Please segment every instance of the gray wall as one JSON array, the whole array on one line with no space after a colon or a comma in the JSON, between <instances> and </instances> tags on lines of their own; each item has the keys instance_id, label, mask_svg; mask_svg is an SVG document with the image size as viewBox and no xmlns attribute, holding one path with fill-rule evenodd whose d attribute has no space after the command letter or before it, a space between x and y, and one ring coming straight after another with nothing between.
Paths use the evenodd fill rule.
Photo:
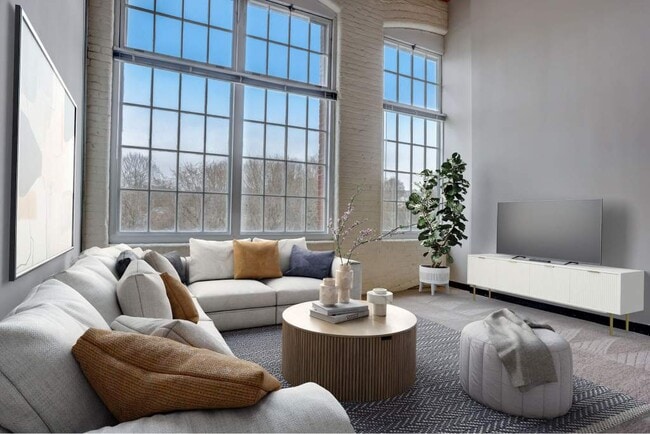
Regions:
<instances>
[{"instance_id":1,"label":"gray wall","mask_svg":"<svg viewBox=\"0 0 650 434\"><path fill-rule=\"evenodd\" d=\"M0 138L2 145L0 156L0 201L3 205L0 217L0 318L4 317L8 312L20 302L31 288L53 274L68 266L79 253L80 237L82 159L84 96L85 28L85 0L80 0L0 0ZM76 169L74 250L42 266L13 282L8 282L9 270L9 261L12 141L13 99L14 32L15 4L21 5L35 28L73 97L78 107Z\"/></svg>"},{"instance_id":2,"label":"gray wall","mask_svg":"<svg viewBox=\"0 0 650 434\"><path fill-rule=\"evenodd\" d=\"M445 84L455 72L468 84L472 96L463 99L472 121L456 126L469 131L472 160L473 195L471 215L472 224L471 253L494 252L496 245L496 205L498 201L589 198L604 198L603 265L650 270L650 89L648 85L650 66L647 44L650 39L650 2L643 0L612 1L608 0L455 0L450 3L450 26L446 55L470 64L470 77L464 67L445 69ZM631 315L632 321L650 324L650 279L646 272L646 311ZM454 28L464 21L469 27L469 42L466 33L455 34ZM446 136L460 135L453 122L449 122ZM454 97L451 88L445 88L445 104Z\"/></svg>"}]
</instances>

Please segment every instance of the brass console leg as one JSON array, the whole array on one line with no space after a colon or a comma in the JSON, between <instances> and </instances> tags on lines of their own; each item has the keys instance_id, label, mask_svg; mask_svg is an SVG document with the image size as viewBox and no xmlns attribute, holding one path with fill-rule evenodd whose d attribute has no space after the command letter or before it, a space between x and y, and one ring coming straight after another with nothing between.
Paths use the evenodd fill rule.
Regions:
<instances>
[{"instance_id":1,"label":"brass console leg","mask_svg":"<svg viewBox=\"0 0 650 434\"><path fill-rule=\"evenodd\" d=\"M473 301L477 300L476 299L476 288L474 285L473 290Z\"/></svg>"},{"instance_id":2,"label":"brass console leg","mask_svg":"<svg viewBox=\"0 0 650 434\"><path fill-rule=\"evenodd\" d=\"M613 336L613 323L614 321L613 314L610 314L609 317L609 332L610 336Z\"/></svg>"},{"instance_id":3,"label":"brass console leg","mask_svg":"<svg viewBox=\"0 0 650 434\"><path fill-rule=\"evenodd\" d=\"M625 328L626 332L629 332L629 314L626 314L625 317Z\"/></svg>"}]
</instances>

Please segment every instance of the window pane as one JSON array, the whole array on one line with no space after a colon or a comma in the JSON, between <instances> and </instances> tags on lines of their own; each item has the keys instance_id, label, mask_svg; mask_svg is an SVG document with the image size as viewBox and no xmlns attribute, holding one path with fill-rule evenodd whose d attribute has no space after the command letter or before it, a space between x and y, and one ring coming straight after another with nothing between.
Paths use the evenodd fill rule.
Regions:
<instances>
[{"instance_id":1,"label":"window pane","mask_svg":"<svg viewBox=\"0 0 650 434\"><path fill-rule=\"evenodd\" d=\"M426 108L433 110L438 110L438 96L437 94L438 90L436 85L428 84L426 86Z\"/></svg>"},{"instance_id":2,"label":"window pane","mask_svg":"<svg viewBox=\"0 0 650 434\"><path fill-rule=\"evenodd\" d=\"M315 53L310 53L309 57L310 61L309 70L309 83L316 85L325 85L327 80L327 73L325 67L326 57Z\"/></svg>"},{"instance_id":3,"label":"window pane","mask_svg":"<svg viewBox=\"0 0 650 434\"><path fill-rule=\"evenodd\" d=\"M264 227L265 231L269 231L280 232L285 230L284 224L285 218L285 199L281 197L270 197L266 196L264 202Z\"/></svg>"},{"instance_id":4,"label":"window pane","mask_svg":"<svg viewBox=\"0 0 650 434\"><path fill-rule=\"evenodd\" d=\"M264 164L263 160L248 159L244 159L242 165L242 192L245 194L264 194Z\"/></svg>"},{"instance_id":5,"label":"window pane","mask_svg":"<svg viewBox=\"0 0 650 434\"><path fill-rule=\"evenodd\" d=\"M437 83L437 61L436 61L432 59L427 59L426 63L427 81L434 83Z\"/></svg>"},{"instance_id":6,"label":"window pane","mask_svg":"<svg viewBox=\"0 0 650 434\"><path fill-rule=\"evenodd\" d=\"M247 10L247 34L260 37L266 39L267 37L267 7L248 2Z\"/></svg>"},{"instance_id":7,"label":"window pane","mask_svg":"<svg viewBox=\"0 0 650 434\"><path fill-rule=\"evenodd\" d=\"M228 193L229 189L229 161L228 157L206 156L205 163L205 191L215 193Z\"/></svg>"},{"instance_id":8,"label":"window pane","mask_svg":"<svg viewBox=\"0 0 650 434\"><path fill-rule=\"evenodd\" d=\"M152 151L151 172L151 188L159 190L176 190L176 185L177 157L177 152Z\"/></svg>"},{"instance_id":9,"label":"window pane","mask_svg":"<svg viewBox=\"0 0 650 434\"><path fill-rule=\"evenodd\" d=\"M288 128L287 143L287 159L293 161L300 161L304 162L306 153L306 130L302 129L294 128Z\"/></svg>"},{"instance_id":10,"label":"window pane","mask_svg":"<svg viewBox=\"0 0 650 434\"><path fill-rule=\"evenodd\" d=\"M385 142L384 165L385 170L396 170L396 163L397 145L396 143L387 141Z\"/></svg>"},{"instance_id":11,"label":"window pane","mask_svg":"<svg viewBox=\"0 0 650 434\"><path fill-rule=\"evenodd\" d=\"M158 15L156 18L156 28L155 51L162 54L179 57L181 53L181 21Z\"/></svg>"},{"instance_id":12,"label":"window pane","mask_svg":"<svg viewBox=\"0 0 650 434\"><path fill-rule=\"evenodd\" d=\"M296 15L292 15L291 18L291 36L290 34L291 45L307 49L308 48L309 34L309 20L305 18Z\"/></svg>"},{"instance_id":13,"label":"window pane","mask_svg":"<svg viewBox=\"0 0 650 434\"><path fill-rule=\"evenodd\" d=\"M152 51L153 47L153 14L129 8L127 8L127 28L126 43L127 47L137 49L148 51Z\"/></svg>"},{"instance_id":14,"label":"window pane","mask_svg":"<svg viewBox=\"0 0 650 434\"><path fill-rule=\"evenodd\" d=\"M264 157L264 128L263 124L248 122L244 122L243 131L243 155L247 157Z\"/></svg>"},{"instance_id":15,"label":"window pane","mask_svg":"<svg viewBox=\"0 0 650 434\"><path fill-rule=\"evenodd\" d=\"M431 120L427 120L426 125L426 133L427 141L426 145L430 147L439 147L438 140L438 131L439 123Z\"/></svg>"},{"instance_id":16,"label":"window pane","mask_svg":"<svg viewBox=\"0 0 650 434\"><path fill-rule=\"evenodd\" d=\"M438 164L438 150L434 148L426 148L426 164L427 168L434 169L432 168L437 168Z\"/></svg>"},{"instance_id":17,"label":"window pane","mask_svg":"<svg viewBox=\"0 0 650 434\"><path fill-rule=\"evenodd\" d=\"M269 39L275 41L280 42L286 44L288 43L289 23L289 17L286 13L271 9L270 13L269 22Z\"/></svg>"},{"instance_id":18,"label":"window pane","mask_svg":"<svg viewBox=\"0 0 650 434\"><path fill-rule=\"evenodd\" d=\"M305 96L297 95L290 94L288 98L288 123L295 126L306 127L307 111L307 99Z\"/></svg>"},{"instance_id":19,"label":"window pane","mask_svg":"<svg viewBox=\"0 0 650 434\"><path fill-rule=\"evenodd\" d=\"M425 158L424 147L418 146L412 146L412 173L418 174L424 170L425 166Z\"/></svg>"},{"instance_id":20,"label":"window pane","mask_svg":"<svg viewBox=\"0 0 650 434\"><path fill-rule=\"evenodd\" d=\"M325 27L317 23L312 22L310 25L310 50L321 53L325 52Z\"/></svg>"},{"instance_id":21,"label":"window pane","mask_svg":"<svg viewBox=\"0 0 650 434\"><path fill-rule=\"evenodd\" d=\"M285 168L285 163L276 161L267 161L265 167L265 193L272 195L285 195L285 175L286 177Z\"/></svg>"},{"instance_id":22,"label":"window pane","mask_svg":"<svg viewBox=\"0 0 650 434\"><path fill-rule=\"evenodd\" d=\"M178 73L158 69L154 69L154 92L153 105L159 107L173 109L178 109L179 103L179 88L180 74Z\"/></svg>"},{"instance_id":23,"label":"window pane","mask_svg":"<svg viewBox=\"0 0 650 434\"><path fill-rule=\"evenodd\" d=\"M260 196L242 196L241 227L243 232L261 232L263 229L263 198Z\"/></svg>"},{"instance_id":24,"label":"window pane","mask_svg":"<svg viewBox=\"0 0 650 434\"><path fill-rule=\"evenodd\" d=\"M412 104L411 91L411 79L403 76L399 76L399 92L398 101L403 104Z\"/></svg>"},{"instance_id":25,"label":"window pane","mask_svg":"<svg viewBox=\"0 0 650 434\"><path fill-rule=\"evenodd\" d=\"M138 189L147 189L149 184L149 151L136 149L122 148L121 171L121 188Z\"/></svg>"},{"instance_id":26,"label":"window pane","mask_svg":"<svg viewBox=\"0 0 650 434\"><path fill-rule=\"evenodd\" d=\"M122 138L121 142L122 146L149 147L150 110L151 109L124 105L122 111Z\"/></svg>"},{"instance_id":27,"label":"window pane","mask_svg":"<svg viewBox=\"0 0 650 434\"><path fill-rule=\"evenodd\" d=\"M307 197L325 197L326 189L326 175L325 166L319 165L307 164Z\"/></svg>"},{"instance_id":28,"label":"window pane","mask_svg":"<svg viewBox=\"0 0 650 434\"><path fill-rule=\"evenodd\" d=\"M126 191L122 191L120 195L120 230L124 232L145 231L147 230L148 209L148 192Z\"/></svg>"},{"instance_id":29,"label":"window pane","mask_svg":"<svg viewBox=\"0 0 650 434\"><path fill-rule=\"evenodd\" d=\"M286 202L287 211L286 216L287 214L286 230L289 232L303 232L305 229L305 199L299 198L288 198Z\"/></svg>"},{"instance_id":30,"label":"window pane","mask_svg":"<svg viewBox=\"0 0 650 434\"><path fill-rule=\"evenodd\" d=\"M244 119L251 120L264 121L265 117L265 91L262 89L254 87L246 86L244 93Z\"/></svg>"},{"instance_id":31,"label":"window pane","mask_svg":"<svg viewBox=\"0 0 650 434\"><path fill-rule=\"evenodd\" d=\"M267 90L267 109L266 120L267 122L283 124L286 122L286 98L287 94L284 92L280 92L271 90Z\"/></svg>"},{"instance_id":32,"label":"window pane","mask_svg":"<svg viewBox=\"0 0 650 434\"><path fill-rule=\"evenodd\" d=\"M412 74L411 63L412 57L411 53L403 49L399 49L399 73L409 76Z\"/></svg>"},{"instance_id":33,"label":"window pane","mask_svg":"<svg viewBox=\"0 0 650 434\"><path fill-rule=\"evenodd\" d=\"M206 153L229 155L230 143L230 119L208 117L206 123Z\"/></svg>"},{"instance_id":34,"label":"window pane","mask_svg":"<svg viewBox=\"0 0 650 434\"><path fill-rule=\"evenodd\" d=\"M229 214L228 199L227 195L211 195L205 195L204 200L204 208L205 212L204 223L204 231L208 232L224 232L228 231L228 218Z\"/></svg>"},{"instance_id":35,"label":"window pane","mask_svg":"<svg viewBox=\"0 0 650 434\"><path fill-rule=\"evenodd\" d=\"M181 110L201 113L205 113L205 97L206 87L205 89L206 82L205 78L186 74L183 74L182 79L182 83L181 90L182 88L181 101Z\"/></svg>"},{"instance_id":36,"label":"window pane","mask_svg":"<svg viewBox=\"0 0 650 434\"><path fill-rule=\"evenodd\" d=\"M229 82L214 80L208 80L208 98L207 113L212 115L223 116L230 116L231 106L231 86Z\"/></svg>"},{"instance_id":37,"label":"window pane","mask_svg":"<svg viewBox=\"0 0 650 434\"><path fill-rule=\"evenodd\" d=\"M178 196L178 231L195 232L201 230L202 222L202 194L194 194L180 193Z\"/></svg>"},{"instance_id":38,"label":"window pane","mask_svg":"<svg viewBox=\"0 0 650 434\"><path fill-rule=\"evenodd\" d=\"M183 58L202 62L206 62L207 54L207 27L186 22L185 22L183 27Z\"/></svg>"},{"instance_id":39,"label":"window pane","mask_svg":"<svg viewBox=\"0 0 650 434\"><path fill-rule=\"evenodd\" d=\"M151 68L130 64L124 64L123 71L123 102L145 105L149 105L151 100Z\"/></svg>"},{"instance_id":40,"label":"window pane","mask_svg":"<svg viewBox=\"0 0 650 434\"><path fill-rule=\"evenodd\" d=\"M165 232L175 231L176 227L176 193L151 192L151 199L150 222L150 229L152 232L156 232L160 231Z\"/></svg>"},{"instance_id":41,"label":"window pane","mask_svg":"<svg viewBox=\"0 0 650 434\"><path fill-rule=\"evenodd\" d=\"M179 153L179 160L178 191L203 191L203 156L201 155L184 153Z\"/></svg>"},{"instance_id":42,"label":"window pane","mask_svg":"<svg viewBox=\"0 0 650 434\"><path fill-rule=\"evenodd\" d=\"M181 17L182 15L182 0L157 0L156 5L156 11L170 15Z\"/></svg>"},{"instance_id":43,"label":"window pane","mask_svg":"<svg viewBox=\"0 0 650 434\"><path fill-rule=\"evenodd\" d=\"M424 80L425 78L425 56L418 54L414 54L413 59L413 77Z\"/></svg>"},{"instance_id":44,"label":"window pane","mask_svg":"<svg viewBox=\"0 0 650 434\"><path fill-rule=\"evenodd\" d=\"M210 25L221 27L232 31L233 21L233 0L211 0L210 13Z\"/></svg>"},{"instance_id":45,"label":"window pane","mask_svg":"<svg viewBox=\"0 0 650 434\"><path fill-rule=\"evenodd\" d=\"M288 48L287 46L271 43L269 45L269 57L268 74L272 76L283 78L287 78L288 68Z\"/></svg>"},{"instance_id":46,"label":"window pane","mask_svg":"<svg viewBox=\"0 0 650 434\"><path fill-rule=\"evenodd\" d=\"M397 197L396 195L397 187L397 180L395 172L384 172L383 199L386 201L395 201Z\"/></svg>"},{"instance_id":47,"label":"window pane","mask_svg":"<svg viewBox=\"0 0 650 434\"><path fill-rule=\"evenodd\" d=\"M413 143L421 145L425 145L425 122L423 118L413 117L412 119L413 125L412 123L413 135Z\"/></svg>"},{"instance_id":48,"label":"window pane","mask_svg":"<svg viewBox=\"0 0 650 434\"><path fill-rule=\"evenodd\" d=\"M308 127L312 129L316 129L325 130L327 127L327 112L326 101L315 98L310 97L308 104Z\"/></svg>"},{"instance_id":49,"label":"window pane","mask_svg":"<svg viewBox=\"0 0 650 434\"><path fill-rule=\"evenodd\" d=\"M394 112L385 111L385 118L384 122L385 132L385 139L388 140L393 140L393 141L397 140L396 133L396 129L397 117Z\"/></svg>"},{"instance_id":50,"label":"window pane","mask_svg":"<svg viewBox=\"0 0 650 434\"><path fill-rule=\"evenodd\" d=\"M397 101L397 75L388 72L384 72L384 99L390 101Z\"/></svg>"},{"instance_id":51,"label":"window pane","mask_svg":"<svg viewBox=\"0 0 650 434\"><path fill-rule=\"evenodd\" d=\"M390 71L397 72L397 48L391 45L386 44L384 47L384 69Z\"/></svg>"},{"instance_id":52,"label":"window pane","mask_svg":"<svg viewBox=\"0 0 650 434\"><path fill-rule=\"evenodd\" d=\"M327 159L327 137L325 133L314 131L308 131L308 141L307 158L308 162L315 163L326 163Z\"/></svg>"},{"instance_id":53,"label":"window pane","mask_svg":"<svg viewBox=\"0 0 650 434\"><path fill-rule=\"evenodd\" d=\"M397 224L401 226L410 226L411 214L408 210L403 202L398 202L397 205Z\"/></svg>"},{"instance_id":54,"label":"window pane","mask_svg":"<svg viewBox=\"0 0 650 434\"><path fill-rule=\"evenodd\" d=\"M189 20L207 23L208 19L208 0L185 0L184 3L184 18Z\"/></svg>"},{"instance_id":55,"label":"window pane","mask_svg":"<svg viewBox=\"0 0 650 434\"><path fill-rule=\"evenodd\" d=\"M181 118L180 149L183 150L197 152L203 152L204 146L204 127L205 117L203 116L182 113Z\"/></svg>"},{"instance_id":56,"label":"window pane","mask_svg":"<svg viewBox=\"0 0 650 434\"><path fill-rule=\"evenodd\" d=\"M307 231L316 231L321 232L325 230L325 222L326 220L325 215L326 211L325 200L319 199L307 199Z\"/></svg>"},{"instance_id":57,"label":"window pane","mask_svg":"<svg viewBox=\"0 0 650 434\"><path fill-rule=\"evenodd\" d=\"M307 80L308 56L308 52L304 50L292 48L290 50L290 57L289 78L292 80L306 82Z\"/></svg>"},{"instance_id":58,"label":"window pane","mask_svg":"<svg viewBox=\"0 0 650 434\"><path fill-rule=\"evenodd\" d=\"M285 159L285 128L278 126L268 125L266 131L266 158L279 159Z\"/></svg>"},{"instance_id":59,"label":"window pane","mask_svg":"<svg viewBox=\"0 0 650 434\"><path fill-rule=\"evenodd\" d=\"M399 144L398 149L398 170L404 172L411 172L411 154L410 156L411 145Z\"/></svg>"},{"instance_id":60,"label":"window pane","mask_svg":"<svg viewBox=\"0 0 650 434\"><path fill-rule=\"evenodd\" d=\"M230 68L232 64L232 33L216 29L210 29L210 39L209 44L210 48L209 59L209 63Z\"/></svg>"},{"instance_id":61,"label":"window pane","mask_svg":"<svg viewBox=\"0 0 650 434\"><path fill-rule=\"evenodd\" d=\"M267 48L267 43L260 40L248 37L246 40L246 56L245 69L248 71L262 74L266 74Z\"/></svg>"},{"instance_id":62,"label":"window pane","mask_svg":"<svg viewBox=\"0 0 650 434\"><path fill-rule=\"evenodd\" d=\"M399 121L398 132L399 142L411 143L411 121L412 117L408 115L404 115L400 114L398 117Z\"/></svg>"},{"instance_id":63,"label":"window pane","mask_svg":"<svg viewBox=\"0 0 650 434\"><path fill-rule=\"evenodd\" d=\"M152 117L152 148L173 149L173 150L177 149L178 131L178 113L176 112L164 110L153 110Z\"/></svg>"},{"instance_id":64,"label":"window pane","mask_svg":"<svg viewBox=\"0 0 650 434\"><path fill-rule=\"evenodd\" d=\"M407 200L410 194L411 179L411 175L409 174L398 173L397 184L397 198L398 202L403 202Z\"/></svg>"},{"instance_id":65,"label":"window pane","mask_svg":"<svg viewBox=\"0 0 650 434\"><path fill-rule=\"evenodd\" d=\"M287 163L287 195L291 196L295 196L304 197L306 194L306 165L299 163Z\"/></svg>"},{"instance_id":66,"label":"window pane","mask_svg":"<svg viewBox=\"0 0 650 434\"><path fill-rule=\"evenodd\" d=\"M126 2L130 5L146 9L153 10L154 6L154 0L129 0Z\"/></svg>"},{"instance_id":67,"label":"window pane","mask_svg":"<svg viewBox=\"0 0 650 434\"><path fill-rule=\"evenodd\" d=\"M425 105L424 82L417 80L413 80L413 105L419 107L424 107Z\"/></svg>"},{"instance_id":68,"label":"window pane","mask_svg":"<svg viewBox=\"0 0 650 434\"><path fill-rule=\"evenodd\" d=\"M382 228L383 231L389 231L397 226L396 221L396 204L393 202L383 202L383 212L382 219L383 223Z\"/></svg>"}]
</instances>

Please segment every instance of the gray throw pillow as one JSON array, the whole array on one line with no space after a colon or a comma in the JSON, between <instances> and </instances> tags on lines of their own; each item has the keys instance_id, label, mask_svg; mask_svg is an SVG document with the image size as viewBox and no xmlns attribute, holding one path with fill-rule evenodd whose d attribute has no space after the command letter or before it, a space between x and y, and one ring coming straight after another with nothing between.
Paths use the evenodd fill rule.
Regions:
<instances>
[{"instance_id":1,"label":"gray throw pillow","mask_svg":"<svg viewBox=\"0 0 650 434\"><path fill-rule=\"evenodd\" d=\"M182 261L181 255L176 251L171 251L173 252L169 252L162 254L172 265L180 277L181 282L188 285L187 274L185 268Z\"/></svg>"},{"instance_id":2,"label":"gray throw pillow","mask_svg":"<svg viewBox=\"0 0 650 434\"><path fill-rule=\"evenodd\" d=\"M335 251L311 251L295 245L292 248L290 260L290 268L283 274L287 276L295 276L308 277L322 279L330 276L332 263L335 256Z\"/></svg>"}]
</instances>

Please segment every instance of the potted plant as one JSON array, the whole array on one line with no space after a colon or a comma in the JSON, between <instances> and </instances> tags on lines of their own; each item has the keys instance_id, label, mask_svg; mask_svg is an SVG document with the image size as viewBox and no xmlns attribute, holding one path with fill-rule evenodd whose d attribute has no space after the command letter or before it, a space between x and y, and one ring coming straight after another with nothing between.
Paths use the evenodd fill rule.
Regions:
<instances>
[{"instance_id":1,"label":"potted plant","mask_svg":"<svg viewBox=\"0 0 650 434\"><path fill-rule=\"evenodd\" d=\"M406 203L407 209L417 217L416 227L420 230L418 237L420 244L428 250L422 256L430 258L432 264L420 265L419 270L419 282L431 284L433 293L436 285L449 285L449 265L454 261L451 252L452 247L462 245L462 240L467 239L465 232L467 219L464 215L465 207L463 203L470 184L463 176L466 168L466 164L458 153L453 153L451 157L444 162L438 170L434 171L426 169L421 172L422 182L417 185L417 190L412 193Z\"/></svg>"}]
</instances>

